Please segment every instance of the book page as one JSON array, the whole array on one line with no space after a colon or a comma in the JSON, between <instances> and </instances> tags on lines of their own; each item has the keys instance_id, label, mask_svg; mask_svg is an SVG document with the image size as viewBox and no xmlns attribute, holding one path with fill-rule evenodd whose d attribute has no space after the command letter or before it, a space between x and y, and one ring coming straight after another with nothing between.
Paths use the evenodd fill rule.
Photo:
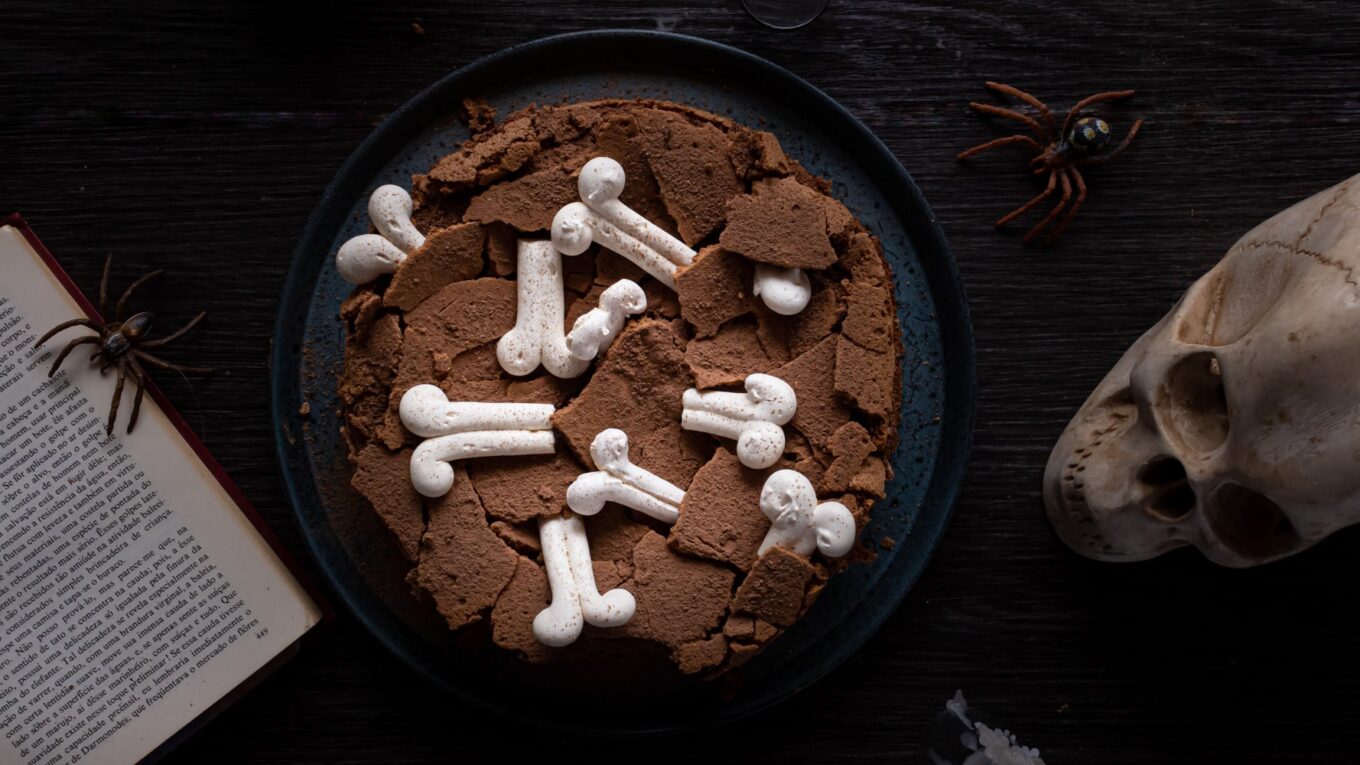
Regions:
<instances>
[{"instance_id":1,"label":"book page","mask_svg":"<svg viewBox=\"0 0 1360 765\"><path fill-rule=\"evenodd\" d=\"M103 432L116 378L89 364L96 345L77 346L51 379L47 370L65 343L93 331L80 327L66 330L37 350L35 340L54 325L85 314L16 228L0 225L0 763L135 763L292 644L321 617L318 610L218 481L148 394L133 434L125 433L135 387L129 380L112 437ZM136 275L115 275L114 295Z\"/></svg>"}]
</instances>

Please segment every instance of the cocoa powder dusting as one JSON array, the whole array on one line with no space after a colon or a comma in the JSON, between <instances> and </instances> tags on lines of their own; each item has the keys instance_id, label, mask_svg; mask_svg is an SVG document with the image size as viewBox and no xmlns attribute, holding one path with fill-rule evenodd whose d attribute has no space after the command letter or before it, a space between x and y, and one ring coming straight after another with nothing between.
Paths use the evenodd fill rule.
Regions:
<instances>
[{"instance_id":1,"label":"cocoa powder dusting","mask_svg":"<svg viewBox=\"0 0 1360 765\"><path fill-rule=\"evenodd\" d=\"M749 660L805 612L826 582L847 561L808 560L781 547L755 554L770 525L758 506L764 479L777 468L794 468L812 480L820 500L844 501L862 527L884 488L897 425L901 351L890 277L878 242L845 206L825 194L830 187L785 154L774 136L695 109L663 102L608 101L524 109L494 125L495 109L471 98L462 105L475 137L412 180L413 220L428 239L392 276L357 289L342 306L347 352L338 387L355 488L372 506L414 566L408 578L455 630L477 621L489 622L490 643L533 663L592 662L604 655L669 658L678 673L714 677ZM620 277L638 281L649 299L645 313L628 319L618 337L579 379L561 380L542 371L517 379L500 369L495 344L516 322L517 240L545 237L558 208L577 199L577 173L586 160L609 155L626 168L623 203L701 252L668 289L623 258L598 246L562 261L568 328ZM631 461L686 490L679 521L671 527L612 503L585 520L597 584L632 591L638 606L631 623L614 629L587 628L579 647L548 649L533 636L532 620L551 600L538 538L537 519L566 511L565 488L591 465L588 445L609 426L629 434ZM423 500L410 485L408 461L418 439L401 425L397 408L404 391L419 383L437 384L451 400L553 403L557 451L554 455L473 459L456 464L453 490L437 500ZM748 470L734 455L732 442L679 428L682 394L689 387L738 389L750 372L772 373L792 385L799 399L782 460L768 470ZM815 289L807 309L792 318L772 313L750 292L756 262L806 269Z\"/></svg>"}]
</instances>

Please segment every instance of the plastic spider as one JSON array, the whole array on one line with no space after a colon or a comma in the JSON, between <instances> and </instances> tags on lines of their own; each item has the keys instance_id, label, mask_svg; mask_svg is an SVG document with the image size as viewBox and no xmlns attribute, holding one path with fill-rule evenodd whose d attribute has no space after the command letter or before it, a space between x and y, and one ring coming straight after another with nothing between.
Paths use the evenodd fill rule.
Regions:
<instances>
[{"instance_id":1,"label":"plastic spider","mask_svg":"<svg viewBox=\"0 0 1360 765\"><path fill-rule=\"evenodd\" d=\"M76 347L87 344L97 344L98 348L90 357L91 364L98 360L101 375L112 367L117 367L117 380L106 426L106 434L112 434L126 379L130 377L136 386L132 412L126 430L131 433L136 423L145 390L146 378L142 363L165 370L193 373L210 373L213 369L183 366L164 361L145 350L164 346L188 332L206 316L206 311L200 313L180 329L166 336L153 340L145 339L154 321L154 314L142 311L120 322L125 304L136 288L163 272L157 270L146 274L128 286L119 299L112 315L114 320L102 324L87 318L77 318L61 323L44 334L35 344L38 348L58 333L71 327L82 326L92 329L96 334L75 338L62 349L49 370L48 377L53 377L64 360ZM111 255L105 263L99 291L99 316L107 316L107 291L112 259Z\"/></svg>"},{"instance_id":2,"label":"plastic spider","mask_svg":"<svg viewBox=\"0 0 1360 765\"><path fill-rule=\"evenodd\" d=\"M1067 114L1059 131L1052 111L1036 97L1009 85L989 81L984 84L993 91L1016 98L1038 111L1043 123L1016 110L972 101L968 106L979 113L1007 118L1022 123L1030 129L1034 137L1021 133L994 139L961 152L956 159L961 160L990 149L1011 144L1024 144L1038 153L1030 162L1036 176L1048 173L1047 187L1041 193L998 220L995 225L999 227L1022 215L1052 195L1061 184L1062 198L1049 213L1025 235L1023 242L1029 243L1054 221L1066 207L1067 212L1047 236L1049 243L1059 236L1071 222L1086 198L1087 188L1079 166L1106 162L1123 152L1136 135L1143 121L1136 120L1120 143L1107 152L1113 132L1106 121L1096 116L1083 116L1083 111L1095 104L1123 99L1134 95L1134 90L1103 92L1081 100ZM1074 185L1077 196L1069 207Z\"/></svg>"}]
</instances>

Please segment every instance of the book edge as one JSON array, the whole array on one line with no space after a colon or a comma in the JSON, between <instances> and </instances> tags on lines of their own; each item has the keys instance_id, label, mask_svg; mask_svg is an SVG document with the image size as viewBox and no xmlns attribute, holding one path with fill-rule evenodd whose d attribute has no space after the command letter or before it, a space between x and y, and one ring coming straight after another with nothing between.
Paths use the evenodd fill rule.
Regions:
<instances>
[{"instance_id":1,"label":"book edge","mask_svg":"<svg viewBox=\"0 0 1360 765\"><path fill-rule=\"evenodd\" d=\"M285 648L234 687L189 722L159 744L151 751L137 761L136 765L153 765L163 760L212 722L230 707L261 684L270 676L299 654L310 631Z\"/></svg>"}]
</instances>

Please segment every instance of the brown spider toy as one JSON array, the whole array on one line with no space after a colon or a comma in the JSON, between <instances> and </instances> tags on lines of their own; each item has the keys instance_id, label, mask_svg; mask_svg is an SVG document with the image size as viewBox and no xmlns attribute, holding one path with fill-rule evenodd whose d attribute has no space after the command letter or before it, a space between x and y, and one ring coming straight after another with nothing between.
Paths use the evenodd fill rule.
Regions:
<instances>
[{"instance_id":1,"label":"brown spider toy","mask_svg":"<svg viewBox=\"0 0 1360 765\"><path fill-rule=\"evenodd\" d=\"M1059 131L1052 111L1036 97L1009 85L989 81L984 84L993 91L1016 98L1038 111L1043 123L1017 110L972 101L968 106L979 113L1007 118L1025 124L1035 137L1020 133L992 140L963 151L956 158L961 160L990 149L1011 144L1024 144L1038 153L1030 162L1035 175L1048 174L1047 186L1041 193L998 220L995 225L1000 227L1030 210L1055 193L1060 182L1062 190L1062 198L1043 219L1027 232L1023 240L1026 245L1052 224L1066 208L1066 213L1049 232L1047 241L1051 243L1067 228L1086 199L1087 188L1079 166L1106 162L1123 152L1136 135L1143 121L1136 120L1120 143L1107 151L1112 135L1109 124L1097 116L1083 116L1083 111L1095 104L1123 99L1135 95L1133 90L1103 92L1081 100L1067 114ZM1074 185L1076 189L1076 197L1069 207Z\"/></svg>"},{"instance_id":2,"label":"brown spider toy","mask_svg":"<svg viewBox=\"0 0 1360 765\"><path fill-rule=\"evenodd\" d=\"M165 361L145 350L164 346L188 332L207 315L201 312L180 329L166 336L153 340L145 339L154 321L154 314L141 311L124 320L120 320L126 302L136 288L163 272L156 270L144 275L128 286L119 299L112 315L113 321L101 324L87 318L77 318L61 323L44 334L35 344L38 348L58 333L73 326L83 326L94 330L96 334L79 337L69 342L58 355L48 373L49 378L55 374L66 357L80 345L95 344L99 347L90 357L91 364L98 360L101 375L112 367L117 367L117 379L105 432L112 434L126 379L130 376L137 388L126 432L131 433L137 421L146 383L143 363L157 368L184 373L210 373L213 369L182 366ZM112 259L110 255L105 264L99 290L99 315L108 317L107 292Z\"/></svg>"}]
</instances>

